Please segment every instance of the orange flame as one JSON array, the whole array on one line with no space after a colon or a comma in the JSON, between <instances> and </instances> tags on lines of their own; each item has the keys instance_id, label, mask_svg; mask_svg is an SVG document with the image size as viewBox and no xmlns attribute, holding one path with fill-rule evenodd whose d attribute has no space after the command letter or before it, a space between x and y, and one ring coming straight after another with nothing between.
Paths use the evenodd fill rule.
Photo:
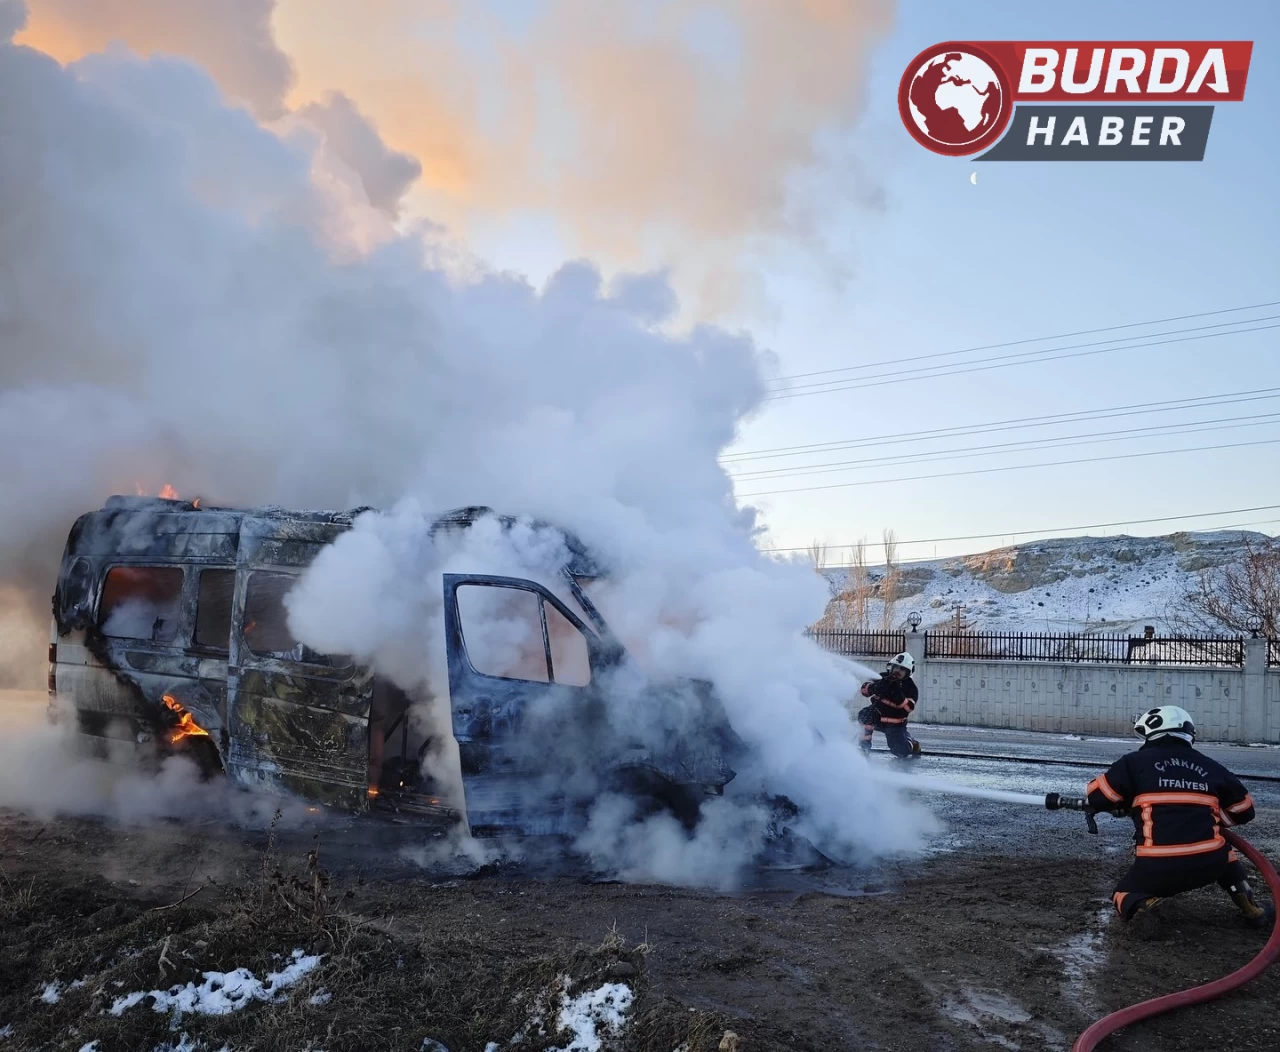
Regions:
<instances>
[{"instance_id":1,"label":"orange flame","mask_svg":"<svg viewBox=\"0 0 1280 1052\"><path fill-rule=\"evenodd\" d=\"M196 723L192 714L173 697L166 694L163 698L164 705L178 716L178 723L165 733L168 744L173 745L186 738L190 737L209 736L207 731L202 728Z\"/></svg>"},{"instance_id":2,"label":"orange flame","mask_svg":"<svg viewBox=\"0 0 1280 1052\"><path fill-rule=\"evenodd\" d=\"M172 484L167 483L162 486L157 495L160 498L174 500L180 499L180 495L176 489ZM136 495L141 497L150 495L148 489L144 487L142 483L135 481L134 486Z\"/></svg>"}]
</instances>

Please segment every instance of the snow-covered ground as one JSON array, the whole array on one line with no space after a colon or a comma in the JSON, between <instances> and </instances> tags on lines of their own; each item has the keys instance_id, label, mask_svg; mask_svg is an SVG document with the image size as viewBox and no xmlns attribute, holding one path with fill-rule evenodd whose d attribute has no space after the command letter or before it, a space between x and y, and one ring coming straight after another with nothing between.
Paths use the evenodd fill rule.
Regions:
<instances>
[{"instance_id":1,"label":"snow-covered ground","mask_svg":"<svg viewBox=\"0 0 1280 1052\"><path fill-rule=\"evenodd\" d=\"M1158 631L1173 627L1200 575L1242 558L1246 543L1266 541L1265 535L1242 531L1223 531L1148 537L1065 538L1036 541L977 554L902 564L893 617L895 627L901 626L910 611L920 611L923 628L946 628L959 614L968 628L992 631L1140 631L1143 625L1154 625ZM831 566L824 571L836 596L847 585L848 570ZM868 628L881 627L882 602L874 598L869 605ZM869 572L874 585L883 578L884 566L873 566ZM838 602L829 611L837 614L837 627L855 627L840 623Z\"/></svg>"}]
</instances>

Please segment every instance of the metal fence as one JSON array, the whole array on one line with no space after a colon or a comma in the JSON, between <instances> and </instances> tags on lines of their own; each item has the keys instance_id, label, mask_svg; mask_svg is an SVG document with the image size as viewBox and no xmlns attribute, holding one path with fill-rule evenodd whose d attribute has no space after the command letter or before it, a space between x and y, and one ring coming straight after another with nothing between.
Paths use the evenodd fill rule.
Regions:
<instances>
[{"instance_id":1,"label":"metal fence","mask_svg":"<svg viewBox=\"0 0 1280 1052\"><path fill-rule=\"evenodd\" d=\"M905 636L902 632L821 630L809 629L805 634L827 650L847 656L890 656L898 654L905 649Z\"/></svg>"},{"instance_id":2,"label":"metal fence","mask_svg":"<svg viewBox=\"0 0 1280 1052\"><path fill-rule=\"evenodd\" d=\"M1268 648L1267 663L1269 667L1280 667L1280 638L1274 638L1268 640Z\"/></svg>"},{"instance_id":3,"label":"metal fence","mask_svg":"<svg viewBox=\"0 0 1280 1052\"><path fill-rule=\"evenodd\" d=\"M1146 637L1142 636L1006 633L930 633L926 633L925 652L927 658L1008 660L1073 662L1244 667L1244 639L1207 636Z\"/></svg>"}]
</instances>

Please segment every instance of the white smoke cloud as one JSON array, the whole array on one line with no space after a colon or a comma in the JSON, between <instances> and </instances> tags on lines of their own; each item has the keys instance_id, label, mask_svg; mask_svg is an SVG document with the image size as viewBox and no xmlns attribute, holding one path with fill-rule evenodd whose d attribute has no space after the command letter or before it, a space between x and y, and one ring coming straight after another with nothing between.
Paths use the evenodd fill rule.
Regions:
<instances>
[{"instance_id":1,"label":"white smoke cloud","mask_svg":"<svg viewBox=\"0 0 1280 1052\"><path fill-rule=\"evenodd\" d=\"M6 280L0 287L0 441L15 454L0 461L0 581L48 596L68 525L110 493L170 484L205 501L323 507L375 504L393 511L365 519L320 559L291 603L295 631L316 648L355 653L397 682L438 696L439 575L452 567L546 578L559 535L529 528L513 537L478 529L459 542L429 542L425 525L440 509L476 503L556 523L586 540L613 575L600 604L641 670L614 683L620 715L648 679L688 676L710 680L759 763L732 783L745 801L756 788L788 794L804 806L808 830L825 845L865 854L915 848L928 821L866 778L845 703L857 685L848 668L797 634L824 611L827 588L806 566L768 561L754 549L755 512L737 507L717 456L763 399L762 355L749 338L707 325L676 335L652 327L675 307L662 275L622 278L607 288L590 262L568 263L539 291L517 277L476 271L464 280L431 266L435 245L388 229L370 249L346 240L348 202L316 177L316 139L271 131L225 101L206 74L186 63L113 52L64 67L28 48L0 45L0 179L11 220L0 226ZM703 840L685 845L651 825L662 846L659 876L672 877L682 856L696 874L714 853ZM614 841L633 869L639 833ZM426 727L448 723L438 705L420 718ZM712 830L713 839L751 813L743 810ZM653 719L678 724L678 705Z\"/></svg>"},{"instance_id":2,"label":"white smoke cloud","mask_svg":"<svg viewBox=\"0 0 1280 1052\"><path fill-rule=\"evenodd\" d=\"M330 92L323 102L308 104L296 112L299 117L322 132L326 149L336 160L350 169L357 178L371 205L393 218L398 217L403 196L422 173L422 166L415 157L388 148L368 117L362 113L351 99L341 93Z\"/></svg>"},{"instance_id":3,"label":"white smoke cloud","mask_svg":"<svg viewBox=\"0 0 1280 1052\"><path fill-rule=\"evenodd\" d=\"M6 41L10 39L23 29L27 22L28 14L24 0L0 0L0 41Z\"/></svg>"}]
</instances>

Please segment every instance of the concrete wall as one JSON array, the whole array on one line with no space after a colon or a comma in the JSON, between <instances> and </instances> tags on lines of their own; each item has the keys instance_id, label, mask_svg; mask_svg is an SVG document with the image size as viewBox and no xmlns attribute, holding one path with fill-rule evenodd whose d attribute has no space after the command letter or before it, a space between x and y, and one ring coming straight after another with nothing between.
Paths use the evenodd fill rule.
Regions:
<instances>
[{"instance_id":1,"label":"concrete wall","mask_svg":"<svg viewBox=\"0 0 1280 1052\"><path fill-rule=\"evenodd\" d=\"M1246 640L1246 668L1231 669L1021 661L924 659L924 634L907 636L908 649L916 660L915 678L922 694L915 718L922 722L1097 735L1130 736L1136 715L1159 704L1178 704L1194 716L1200 735L1206 740L1280 743L1280 668L1265 668L1266 640ZM867 658L866 662L877 668L883 658Z\"/></svg>"},{"instance_id":2,"label":"concrete wall","mask_svg":"<svg viewBox=\"0 0 1280 1052\"><path fill-rule=\"evenodd\" d=\"M1280 667L1275 667L1268 670L1265 676L1266 709L1268 714L1268 731L1265 740L1271 742L1280 742Z\"/></svg>"}]
</instances>

